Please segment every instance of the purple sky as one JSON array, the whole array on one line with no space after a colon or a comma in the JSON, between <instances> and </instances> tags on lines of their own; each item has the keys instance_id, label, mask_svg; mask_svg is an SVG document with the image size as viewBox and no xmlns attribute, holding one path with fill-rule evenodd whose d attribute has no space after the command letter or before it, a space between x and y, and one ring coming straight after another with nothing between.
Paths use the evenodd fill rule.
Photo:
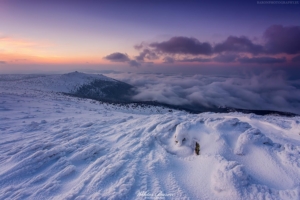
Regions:
<instances>
[{"instance_id":1,"label":"purple sky","mask_svg":"<svg viewBox=\"0 0 300 200\"><path fill-rule=\"evenodd\" d=\"M143 1L80 1L54 0L50 1L36 0L1 0L0 5L0 73L17 72L66 71L82 69L91 70L149 71L154 72L172 71L181 72L202 70L238 67L260 68L258 67L299 68L300 62L300 3L295 0L295 4L261 4L256 1L168 1L161 0Z\"/></svg>"}]
</instances>

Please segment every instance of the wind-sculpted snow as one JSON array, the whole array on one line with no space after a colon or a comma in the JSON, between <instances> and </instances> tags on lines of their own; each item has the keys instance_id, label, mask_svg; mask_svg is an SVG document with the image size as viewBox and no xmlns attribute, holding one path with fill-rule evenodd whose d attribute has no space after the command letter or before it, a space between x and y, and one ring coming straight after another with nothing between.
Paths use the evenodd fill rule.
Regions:
<instances>
[{"instance_id":1,"label":"wind-sculpted snow","mask_svg":"<svg viewBox=\"0 0 300 200\"><path fill-rule=\"evenodd\" d=\"M132 105L122 106L35 90L27 93L1 89L0 97L0 199L167 199L299 199L300 187L300 121L300 117L258 116L252 114L230 113L219 114L215 113L190 114L182 111L171 110L161 107ZM200 146L200 155L196 155L195 150L196 141Z\"/></svg>"}]
</instances>

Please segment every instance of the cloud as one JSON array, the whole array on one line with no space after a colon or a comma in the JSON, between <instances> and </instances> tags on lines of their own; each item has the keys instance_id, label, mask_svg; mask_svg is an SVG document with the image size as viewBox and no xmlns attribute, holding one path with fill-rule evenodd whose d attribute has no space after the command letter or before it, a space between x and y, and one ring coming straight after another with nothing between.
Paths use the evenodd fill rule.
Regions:
<instances>
[{"instance_id":1,"label":"cloud","mask_svg":"<svg viewBox=\"0 0 300 200\"><path fill-rule=\"evenodd\" d=\"M119 53L120 52L116 52L114 53L113 53L105 57L104 58L112 62L126 62L130 61L130 60L127 54Z\"/></svg>"},{"instance_id":2,"label":"cloud","mask_svg":"<svg viewBox=\"0 0 300 200\"><path fill-rule=\"evenodd\" d=\"M213 59L213 61L224 63L234 62L239 56L234 54L220 54L222 55L215 56Z\"/></svg>"},{"instance_id":3,"label":"cloud","mask_svg":"<svg viewBox=\"0 0 300 200\"><path fill-rule=\"evenodd\" d=\"M180 105L201 106L208 107L223 106L247 109L255 109L274 110L300 113L300 89L293 85L283 71L266 71L256 74L250 73L242 74L233 77L215 76L210 76L197 74L192 76L182 75L147 74L124 73L116 74L107 74L117 80L121 80L130 84L136 86L137 95L133 96L135 100L146 101L157 101L174 105Z\"/></svg>"},{"instance_id":4,"label":"cloud","mask_svg":"<svg viewBox=\"0 0 300 200\"><path fill-rule=\"evenodd\" d=\"M215 53L230 52L246 52L254 54L257 54L263 52L263 46L261 45L255 44L245 36L239 37L233 36L229 36L224 42L217 44L214 47L214 51Z\"/></svg>"},{"instance_id":5,"label":"cloud","mask_svg":"<svg viewBox=\"0 0 300 200\"><path fill-rule=\"evenodd\" d=\"M273 54L273 55L282 53L291 54L295 54L300 53L300 26L287 26L285 27L281 25L275 25L268 27L265 31L263 35L265 42L264 44L255 44L249 39L245 36L238 37L234 36L229 36L225 41L214 46L214 53L231 52L235 52L239 53L243 52L250 53L255 55L260 54Z\"/></svg>"},{"instance_id":6,"label":"cloud","mask_svg":"<svg viewBox=\"0 0 300 200\"><path fill-rule=\"evenodd\" d=\"M135 57L137 61L144 61L145 59L145 58L149 60L154 60L159 58L157 54L155 52L151 51L148 49L144 49L139 55Z\"/></svg>"},{"instance_id":7,"label":"cloud","mask_svg":"<svg viewBox=\"0 0 300 200\"><path fill-rule=\"evenodd\" d=\"M133 67L139 67L142 65L140 63L135 60L132 60L128 61L128 64Z\"/></svg>"},{"instance_id":8,"label":"cloud","mask_svg":"<svg viewBox=\"0 0 300 200\"><path fill-rule=\"evenodd\" d=\"M182 62L209 62L212 60L209 58L205 58L198 57L194 58L185 58L177 61Z\"/></svg>"},{"instance_id":9,"label":"cloud","mask_svg":"<svg viewBox=\"0 0 300 200\"><path fill-rule=\"evenodd\" d=\"M134 45L134 49L139 50L141 50L145 48L145 46L148 46L143 42L138 45Z\"/></svg>"},{"instance_id":10,"label":"cloud","mask_svg":"<svg viewBox=\"0 0 300 200\"><path fill-rule=\"evenodd\" d=\"M268 64L285 63L287 61L285 57L278 58L270 57L251 57L253 58L245 57L241 57L243 58L239 58L238 61L242 63L253 64Z\"/></svg>"},{"instance_id":11,"label":"cloud","mask_svg":"<svg viewBox=\"0 0 300 200\"><path fill-rule=\"evenodd\" d=\"M1 61L0 59L0 64L6 64L8 62L4 61Z\"/></svg>"},{"instance_id":12,"label":"cloud","mask_svg":"<svg viewBox=\"0 0 300 200\"><path fill-rule=\"evenodd\" d=\"M212 48L210 44L206 42L202 43L197 40L196 38L192 38L179 36L180 37L173 37L167 41L151 43L149 46L153 48L157 52L158 52L166 54L181 54L200 55L208 55L212 54Z\"/></svg>"},{"instance_id":13,"label":"cloud","mask_svg":"<svg viewBox=\"0 0 300 200\"><path fill-rule=\"evenodd\" d=\"M300 55L296 56L292 58L292 62L300 62Z\"/></svg>"},{"instance_id":14,"label":"cloud","mask_svg":"<svg viewBox=\"0 0 300 200\"><path fill-rule=\"evenodd\" d=\"M259 44L254 42L245 36L228 36L224 41L215 44L207 42L202 42L193 37L176 36L164 41L148 43L143 42L133 47L140 52L138 55L134 57L134 61L131 61L127 54L119 53L114 53L105 57L107 59L114 62L128 62L132 66L139 66L147 62L151 62L155 60L163 61L163 63L188 62L193 63L205 63L213 61L220 63L231 63L254 64L266 64L287 63L287 59L281 54L296 54L300 53L300 26L289 26L285 27L281 25L275 25L268 27L262 35L262 42ZM294 62L298 62L296 57L291 60ZM279 59L278 56L282 56Z\"/></svg>"},{"instance_id":15,"label":"cloud","mask_svg":"<svg viewBox=\"0 0 300 200\"><path fill-rule=\"evenodd\" d=\"M266 29L264 33L264 37L266 41L265 47L267 52L271 54L285 53L288 54L295 54L300 53L300 26L287 26L285 27L281 25L273 25Z\"/></svg>"},{"instance_id":16,"label":"cloud","mask_svg":"<svg viewBox=\"0 0 300 200\"><path fill-rule=\"evenodd\" d=\"M167 63L171 64L175 62L175 59L171 57L168 56L163 58L164 63Z\"/></svg>"},{"instance_id":17,"label":"cloud","mask_svg":"<svg viewBox=\"0 0 300 200\"><path fill-rule=\"evenodd\" d=\"M118 52L114 52L116 53L113 53L103 58L106 59L112 62L123 62L123 63L127 62L130 66L135 67L140 67L141 65L141 63L135 60L131 60L128 56L129 55Z\"/></svg>"}]
</instances>

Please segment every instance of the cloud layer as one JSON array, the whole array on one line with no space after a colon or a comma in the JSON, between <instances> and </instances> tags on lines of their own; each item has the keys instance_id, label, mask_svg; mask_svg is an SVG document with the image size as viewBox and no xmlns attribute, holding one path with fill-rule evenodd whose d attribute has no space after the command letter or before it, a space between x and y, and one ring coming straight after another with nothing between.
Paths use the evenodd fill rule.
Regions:
<instances>
[{"instance_id":1,"label":"cloud layer","mask_svg":"<svg viewBox=\"0 0 300 200\"><path fill-rule=\"evenodd\" d=\"M137 95L133 96L135 100L148 101L157 101L174 105L198 105L208 107L223 106L247 109L255 109L272 110L292 112L300 114L300 81L289 81L286 76L282 71L273 72L268 71L257 74L246 74L235 77L206 76L200 75L187 76L179 75L149 74L120 73L118 74L107 74L109 76L136 86Z\"/></svg>"}]
</instances>

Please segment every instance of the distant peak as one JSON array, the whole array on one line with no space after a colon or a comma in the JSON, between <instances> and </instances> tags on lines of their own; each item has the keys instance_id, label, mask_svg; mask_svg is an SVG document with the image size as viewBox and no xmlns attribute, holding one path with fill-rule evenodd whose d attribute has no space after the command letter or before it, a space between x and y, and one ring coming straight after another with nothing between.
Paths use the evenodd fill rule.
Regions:
<instances>
[{"instance_id":1,"label":"distant peak","mask_svg":"<svg viewBox=\"0 0 300 200\"><path fill-rule=\"evenodd\" d=\"M69 74L83 74L77 71L73 71L75 72L66 73Z\"/></svg>"},{"instance_id":2,"label":"distant peak","mask_svg":"<svg viewBox=\"0 0 300 200\"><path fill-rule=\"evenodd\" d=\"M65 75L72 76L84 75L85 74L77 71L73 71L75 72L66 73Z\"/></svg>"}]
</instances>

